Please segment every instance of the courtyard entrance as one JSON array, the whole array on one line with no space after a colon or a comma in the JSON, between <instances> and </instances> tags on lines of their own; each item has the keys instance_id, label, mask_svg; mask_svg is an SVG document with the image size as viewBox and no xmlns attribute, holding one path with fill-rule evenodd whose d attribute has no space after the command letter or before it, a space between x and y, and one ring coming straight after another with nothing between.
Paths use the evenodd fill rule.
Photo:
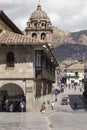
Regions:
<instances>
[{"instance_id":1,"label":"courtyard entrance","mask_svg":"<svg viewBox=\"0 0 87 130\"><path fill-rule=\"evenodd\" d=\"M10 83L3 85L0 89L0 111L2 111L6 112L4 111L9 112L10 110L10 105L14 106L13 107L12 109L14 109L11 111L16 112L20 112L21 110L20 106L20 102L23 101L25 102L25 98L24 93L22 89L19 85L11 83ZM8 106L8 110L6 110L6 106L7 108ZM6 105L7 103L7 106Z\"/></svg>"}]
</instances>

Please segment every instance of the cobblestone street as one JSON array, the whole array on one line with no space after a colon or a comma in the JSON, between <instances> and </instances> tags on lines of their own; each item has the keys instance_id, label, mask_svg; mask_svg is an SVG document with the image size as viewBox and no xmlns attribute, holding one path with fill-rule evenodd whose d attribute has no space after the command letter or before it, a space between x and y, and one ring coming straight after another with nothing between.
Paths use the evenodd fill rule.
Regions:
<instances>
[{"instance_id":1,"label":"cobblestone street","mask_svg":"<svg viewBox=\"0 0 87 130\"><path fill-rule=\"evenodd\" d=\"M48 127L47 120L44 114L38 113L33 113L29 112L31 113L0 113L0 130L48 130Z\"/></svg>"},{"instance_id":2,"label":"cobblestone street","mask_svg":"<svg viewBox=\"0 0 87 130\"><path fill-rule=\"evenodd\" d=\"M87 128L87 103L85 103L82 97L82 92L79 91L79 85L76 91L73 89L65 89L64 93L62 93L59 95L58 96L58 101L53 111L49 111L47 115L47 116L49 120L49 125L51 130L86 130ZM71 102L67 105L61 105L61 100L64 95L69 95L70 101ZM76 100L78 103L78 110L73 110L72 105L69 104L74 104L72 103Z\"/></svg>"}]
</instances>

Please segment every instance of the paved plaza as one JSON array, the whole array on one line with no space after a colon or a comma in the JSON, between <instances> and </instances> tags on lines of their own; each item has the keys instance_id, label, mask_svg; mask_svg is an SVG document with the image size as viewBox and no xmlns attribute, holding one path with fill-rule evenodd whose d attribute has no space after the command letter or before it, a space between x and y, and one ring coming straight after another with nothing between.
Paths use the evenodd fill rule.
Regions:
<instances>
[{"instance_id":1,"label":"paved plaza","mask_svg":"<svg viewBox=\"0 0 87 130\"><path fill-rule=\"evenodd\" d=\"M30 113L25 112L27 113L0 113L0 130L48 130L48 123L47 119L44 114L39 113L35 113L29 112Z\"/></svg>"},{"instance_id":2,"label":"paved plaza","mask_svg":"<svg viewBox=\"0 0 87 130\"><path fill-rule=\"evenodd\" d=\"M70 90L65 90L64 93L62 93L58 95L58 99L56 103L55 104L54 110L51 109L51 105L50 104L48 108L47 106L46 112L47 113L43 114L42 113L38 111L39 112L28 112L20 113L22 112L8 113L10 112L6 113L2 112L0 114L0 130L86 130L87 122L87 110L83 108L86 107L87 103L86 105L83 100L77 95L82 95L82 92L79 91L79 88L76 92L74 89L68 89ZM73 110L70 105L61 105L61 98L66 94L70 95L70 97L72 101L76 99L78 101L79 105L79 110ZM55 97L51 97L51 100L55 99L53 98Z\"/></svg>"},{"instance_id":3,"label":"paved plaza","mask_svg":"<svg viewBox=\"0 0 87 130\"><path fill-rule=\"evenodd\" d=\"M49 125L51 130L86 130L87 128L87 103L81 98L82 96L82 92L79 91L79 87L78 86L77 90L71 89L65 89L64 93L61 93L58 97L58 101L55 107L54 112L49 112L47 115L47 116L49 120ZM61 100L64 95L69 95L70 99L70 101L69 105L61 105ZM72 106L74 101L77 101L78 103L78 109L76 110L74 110Z\"/></svg>"}]
</instances>

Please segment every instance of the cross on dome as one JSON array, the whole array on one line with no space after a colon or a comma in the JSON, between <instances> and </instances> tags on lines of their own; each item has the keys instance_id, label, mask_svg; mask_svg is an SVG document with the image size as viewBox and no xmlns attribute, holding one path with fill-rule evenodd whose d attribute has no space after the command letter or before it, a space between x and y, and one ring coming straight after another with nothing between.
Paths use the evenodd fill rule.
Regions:
<instances>
[{"instance_id":1,"label":"cross on dome","mask_svg":"<svg viewBox=\"0 0 87 130\"><path fill-rule=\"evenodd\" d=\"M41 1L39 0L39 5Z\"/></svg>"}]
</instances>

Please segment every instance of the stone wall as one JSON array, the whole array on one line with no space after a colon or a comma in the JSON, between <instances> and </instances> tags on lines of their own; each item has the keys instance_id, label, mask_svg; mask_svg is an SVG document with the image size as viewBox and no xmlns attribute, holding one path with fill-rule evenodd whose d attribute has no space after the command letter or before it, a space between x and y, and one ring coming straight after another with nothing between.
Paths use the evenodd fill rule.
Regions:
<instances>
[{"instance_id":1,"label":"stone wall","mask_svg":"<svg viewBox=\"0 0 87 130\"><path fill-rule=\"evenodd\" d=\"M27 47L22 46L18 47L20 46L11 47L13 46L2 46L4 47L0 47L0 89L3 90L2 87L7 85L7 89L9 90L6 90L11 92L11 90L12 90L10 85L14 86L18 85L23 91L24 92L24 96L26 96L26 110L29 111L35 110L35 89L36 85L33 79L35 78L34 73L34 49L32 47L26 46ZM10 51L12 51L14 54L15 58L14 67L6 67L6 54ZM15 94L15 96L17 91L13 93Z\"/></svg>"},{"instance_id":2,"label":"stone wall","mask_svg":"<svg viewBox=\"0 0 87 130\"><path fill-rule=\"evenodd\" d=\"M40 110L40 107L44 100L45 101L47 105L47 100L50 100L50 94L39 97L41 98L36 98L36 87L35 72L35 68L34 64L35 59L34 54L35 56L35 49L42 49L39 47L35 47L35 48L31 46L7 46L5 45L0 47L0 88L2 88L2 86L10 83L11 84L15 84L19 86L23 90L24 94L24 95L26 98L26 111L35 111ZM14 67L10 68L11 67L6 67L6 54L11 51L12 53L13 51L15 58L14 56L14 60L15 62Z\"/></svg>"},{"instance_id":3,"label":"stone wall","mask_svg":"<svg viewBox=\"0 0 87 130\"><path fill-rule=\"evenodd\" d=\"M34 71L33 67L34 69L33 62L34 57L33 54L33 49L29 47L21 47L23 46L19 47L10 47L4 46L6 47L1 47L0 50L0 78L34 78ZM15 58L14 67L10 68L11 67L6 67L6 54L10 51L12 51L14 54Z\"/></svg>"},{"instance_id":4,"label":"stone wall","mask_svg":"<svg viewBox=\"0 0 87 130\"><path fill-rule=\"evenodd\" d=\"M5 90L8 92L8 96L14 96L15 94L15 96L19 94L20 96L20 90L19 92L20 88L19 90L16 86L20 87L23 91L22 95L24 93L25 98L26 96L26 111L35 111L35 84L33 80L14 80L16 79L10 80L2 80L4 79L0 80L0 91ZM14 99L9 98L9 100L13 100L14 102ZM1 100L1 96L0 98Z\"/></svg>"}]
</instances>

